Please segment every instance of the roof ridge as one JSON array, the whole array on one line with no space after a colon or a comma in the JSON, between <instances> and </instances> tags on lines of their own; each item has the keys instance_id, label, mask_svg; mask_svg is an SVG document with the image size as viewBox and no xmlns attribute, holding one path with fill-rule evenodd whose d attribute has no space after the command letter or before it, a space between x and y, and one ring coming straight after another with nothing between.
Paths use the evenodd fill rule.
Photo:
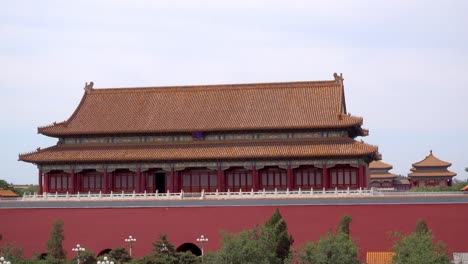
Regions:
<instances>
[{"instance_id":1,"label":"roof ridge","mask_svg":"<svg viewBox=\"0 0 468 264\"><path fill-rule=\"evenodd\" d=\"M241 89L245 90L250 89L274 89L279 88L276 86L300 86L304 87L312 85L316 87L321 87L327 84L333 84L335 87L340 85L334 80L322 80L320 81L305 81L283 82L248 83L217 84L195 85L180 85L158 86L129 87L113 87L93 88L92 93L110 93L117 92L121 93L128 92L148 92L148 90L154 90L159 92L164 90L171 91L189 91L212 90L226 90Z\"/></svg>"}]
</instances>

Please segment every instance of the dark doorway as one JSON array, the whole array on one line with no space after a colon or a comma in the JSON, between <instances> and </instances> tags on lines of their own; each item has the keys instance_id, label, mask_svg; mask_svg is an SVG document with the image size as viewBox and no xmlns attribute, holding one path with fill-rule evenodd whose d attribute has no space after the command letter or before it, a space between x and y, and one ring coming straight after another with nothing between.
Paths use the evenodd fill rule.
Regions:
<instances>
[{"instance_id":1,"label":"dark doorway","mask_svg":"<svg viewBox=\"0 0 468 264\"><path fill-rule=\"evenodd\" d=\"M201 256L201 249L196 245L192 243L185 243L181 245L176 249L178 253L179 252L185 252L189 251L193 253L193 254L197 256Z\"/></svg>"},{"instance_id":2,"label":"dark doorway","mask_svg":"<svg viewBox=\"0 0 468 264\"><path fill-rule=\"evenodd\" d=\"M165 180L166 176L164 172L157 172L159 173L155 173L155 177L156 181L155 186L158 193L164 193L166 192L165 188L166 184Z\"/></svg>"},{"instance_id":3,"label":"dark doorway","mask_svg":"<svg viewBox=\"0 0 468 264\"><path fill-rule=\"evenodd\" d=\"M97 257L99 257L103 255L109 254L111 251L111 249L104 249L98 253Z\"/></svg>"}]
</instances>

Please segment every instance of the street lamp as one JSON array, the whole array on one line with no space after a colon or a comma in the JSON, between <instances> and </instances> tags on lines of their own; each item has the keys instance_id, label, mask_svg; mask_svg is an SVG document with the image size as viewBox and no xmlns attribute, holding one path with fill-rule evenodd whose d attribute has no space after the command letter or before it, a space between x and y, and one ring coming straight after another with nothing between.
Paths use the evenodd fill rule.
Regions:
<instances>
[{"instance_id":1,"label":"street lamp","mask_svg":"<svg viewBox=\"0 0 468 264\"><path fill-rule=\"evenodd\" d=\"M208 238L204 237L204 235L201 235L201 237L196 239L197 241L201 243L201 247L202 257L204 254L204 243L207 242L208 242Z\"/></svg>"},{"instance_id":2,"label":"street lamp","mask_svg":"<svg viewBox=\"0 0 468 264\"><path fill-rule=\"evenodd\" d=\"M134 238L130 235L129 237L124 240L127 243L129 243L129 249L130 257L132 257L132 253L133 243L136 242L136 238Z\"/></svg>"},{"instance_id":3,"label":"street lamp","mask_svg":"<svg viewBox=\"0 0 468 264\"><path fill-rule=\"evenodd\" d=\"M11 264L11 262L6 260L5 259L4 257L0 257L0 264Z\"/></svg>"},{"instance_id":4,"label":"street lamp","mask_svg":"<svg viewBox=\"0 0 468 264\"><path fill-rule=\"evenodd\" d=\"M107 256L106 255L103 259L103 261L97 261L97 264L114 264L114 263L113 261L109 261Z\"/></svg>"},{"instance_id":5,"label":"street lamp","mask_svg":"<svg viewBox=\"0 0 468 264\"><path fill-rule=\"evenodd\" d=\"M163 242L161 245L160 252L163 252L168 253L168 251L169 251L167 247Z\"/></svg>"},{"instance_id":6,"label":"street lamp","mask_svg":"<svg viewBox=\"0 0 468 264\"><path fill-rule=\"evenodd\" d=\"M85 248L81 247L80 244L77 244L75 248L72 248L72 251L75 252L76 252L77 256L77 264L80 264L80 252L84 252L85 250Z\"/></svg>"}]
</instances>

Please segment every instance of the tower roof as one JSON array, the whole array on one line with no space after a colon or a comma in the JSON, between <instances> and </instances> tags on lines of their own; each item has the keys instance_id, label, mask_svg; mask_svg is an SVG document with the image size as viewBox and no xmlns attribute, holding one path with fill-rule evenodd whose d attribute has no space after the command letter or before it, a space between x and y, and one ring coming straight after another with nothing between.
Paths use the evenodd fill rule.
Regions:
<instances>
[{"instance_id":1,"label":"tower roof","mask_svg":"<svg viewBox=\"0 0 468 264\"><path fill-rule=\"evenodd\" d=\"M374 161L372 161L369 165L369 169L385 169L389 170L393 168L393 166L383 162L384 161L378 160Z\"/></svg>"},{"instance_id":2,"label":"tower roof","mask_svg":"<svg viewBox=\"0 0 468 264\"><path fill-rule=\"evenodd\" d=\"M452 165L451 163L441 160L433 155L432 150L430 150L430 154L420 161L412 164L413 167L447 167Z\"/></svg>"},{"instance_id":3,"label":"tower roof","mask_svg":"<svg viewBox=\"0 0 468 264\"><path fill-rule=\"evenodd\" d=\"M214 85L131 88L112 88L94 89L92 84L86 85L84 95L78 107L68 120L38 129L39 133L51 136L122 134L163 133L171 132L265 130L354 128L357 134L363 136L368 132L361 128L363 118L352 116L346 112L342 78L335 76L335 80L323 81Z\"/></svg>"}]
</instances>

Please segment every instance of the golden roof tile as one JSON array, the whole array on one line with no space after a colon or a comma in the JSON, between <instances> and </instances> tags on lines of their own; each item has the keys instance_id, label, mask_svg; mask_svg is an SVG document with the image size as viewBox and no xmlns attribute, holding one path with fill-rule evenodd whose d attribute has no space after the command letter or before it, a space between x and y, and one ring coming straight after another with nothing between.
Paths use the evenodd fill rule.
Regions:
<instances>
[{"instance_id":1,"label":"golden roof tile","mask_svg":"<svg viewBox=\"0 0 468 264\"><path fill-rule=\"evenodd\" d=\"M30 153L20 155L19 160L35 163L76 162L143 161L206 160L218 160L255 159L308 158L350 157L369 156L374 157L378 155L378 148L343 136L344 138L312 139L267 140L255 140L214 142L206 141L159 143L142 143L136 144L132 143L106 144L78 144L74 145L62 144Z\"/></svg>"},{"instance_id":2,"label":"golden roof tile","mask_svg":"<svg viewBox=\"0 0 468 264\"><path fill-rule=\"evenodd\" d=\"M409 176L407 177L453 177L457 175L456 173L449 171L424 171L418 172L420 171L416 171L407 175Z\"/></svg>"},{"instance_id":3,"label":"golden roof tile","mask_svg":"<svg viewBox=\"0 0 468 264\"><path fill-rule=\"evenodd\" d=\"M373 161L369 164L369 168L372 169L385 169L389 170L393 168L393 166L383 162L379 160L375 161Z\"/></svg>"},{"instance_id":4,"label":"golden roof tile","mask_svg":"<svg viewBox=\"0 0 468 264\"><path fill-rule=\"evenodd\" d=\"M11 190L4 190L0 189L0 197L17 197L20 196Z\"/></svg>"},{"instance_id":5,"label":"golden roof tile","mask_svg":"<svg viewBox=\"0 0 468 264\"><path fill-rule=\"evenodd\" d=\"M447 167L452 165L451 163L444 161L441 160L433 155L432 150L431 150L429 155L425 157L422 161L417 162L411 165L414 167Z\"/></svg>"},{"instance_id":6,"label":"golden roof tile","mask_svg":"<svg viewBox=\"0 0 468 264\"><path fill-rule=\"evenodd\" d=\"M398 176L396 174L388 173L371 173L370 176L371 179L378 179L393 178L397 178Z\"/></svg>"},{"instance_id":7,"label":"golden roof tile","mask_svg":"<svg viewBox=\"0 0 468 264\"><path fill-rule=\"evenodd\" d=\"M360 128L364 119L347 114L342 81L325 81L243 84L163 87L87 89L78 107L68 120L48 126L38 128L38 132L51 136L102 134L128 134L178 132L232 131L249 130L294 129L349 128L356 127L361 135L366 135L367 131Z\"/></svg>"}]
</instances>

